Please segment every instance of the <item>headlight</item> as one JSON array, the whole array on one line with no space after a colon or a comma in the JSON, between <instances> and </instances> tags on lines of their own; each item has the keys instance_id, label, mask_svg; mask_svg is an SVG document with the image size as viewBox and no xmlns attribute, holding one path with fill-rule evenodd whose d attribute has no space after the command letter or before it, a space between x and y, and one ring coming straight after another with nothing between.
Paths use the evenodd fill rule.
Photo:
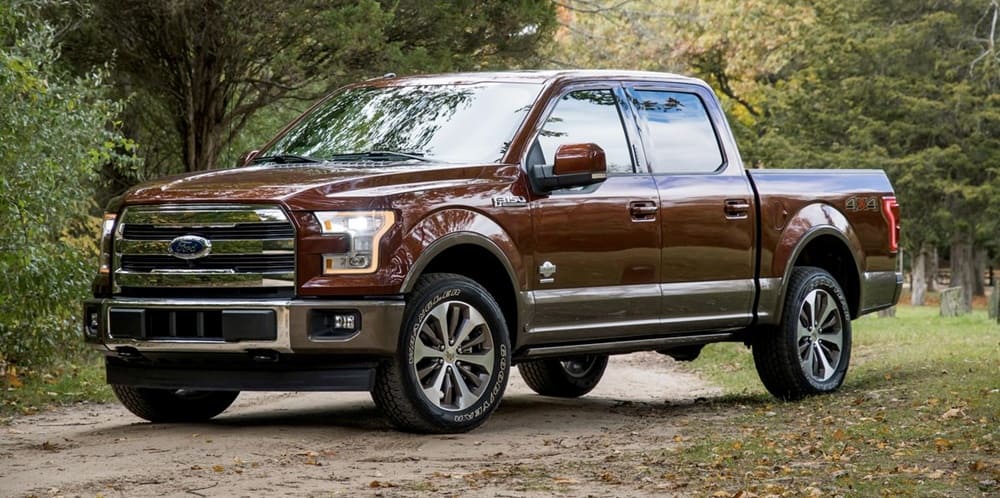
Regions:
<instances>
[{"instance_id":1,"label":"headlight","mask_svg":"<svg viewBox=\"0 0 1000 498\"><path fill-rule=\"evenodd\" d=\"M344 212L314 212L324 234L339 234L347 237L347 251L342 253L323 254L323 274L343 274L372 273L378 268L378 251L380 239L395 222L395 214L391 211L346 211Z\"/></svg>"},{"instance_id":2,"label":"headlight","mask_svg":"<svg viewBox=\"0 0 1000 498\"><path fill-rule=\"evenodd\" d=\"M116 214L109 213L105 213L102 226L102 231L100 247L99 268L99 273L106 275L110 273L112 251L113 231L115 226Z\"/></svg>"}]
</instances>

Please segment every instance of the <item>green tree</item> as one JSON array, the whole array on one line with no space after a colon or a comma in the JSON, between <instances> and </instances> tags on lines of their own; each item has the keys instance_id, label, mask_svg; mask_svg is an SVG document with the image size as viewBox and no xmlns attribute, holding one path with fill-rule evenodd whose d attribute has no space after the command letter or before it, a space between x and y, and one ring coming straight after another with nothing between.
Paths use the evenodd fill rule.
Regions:
<instances>
[{"instance_id":1,"label":"green tree","mask_svg":"<svg viewBox=\"0 0 1000 498\"><path fill-rule=\"evenodd\" d=\"M69 35L75 48L72 59L92 63L114 53L116 71L115 83L125 95L134 94L129 131L140 142L151 146L146 155L159 155L151 164L167 164L160 173L179 165L185 172L219 167L219 158L240 135L260 110L291 101L293 110L279 112L283 117L342 83L391 71L401 73L514 66L530 57L538 43L547 38L554 21L553 4L540 0L464 0L448 2L437 0L295 0L278 3L266 0L181 0L170 2L150 2L142 0L92 0L93 8L80 28Z\"/></svg>"},{"instance_id":2,"label":"green tree","mask_svg":"<svg viewBox=\"0 0 1000 498\"><path fill-rule=\"evenodd\" d=\"M35 4L13 0L1 0L0 5L0 363L41 364L67 350L66 344L80 344L78 322L80 301L86 294L90 278L96 270L95 227L88 215L97 167L116 158L115 151L131 146L107 128L120 106L107 98L103 86L105 71L97 70L76 78L58 69L59 49L54 43L54 28L36 19Z\"/></svg>"},{"instance_id":3,"label":"green tree","mask_svg":"<svg viewBox=\"0 0 1000 498\"><path fill-rule=\"evenodd\" d=\"M759 133L757 122L767 110L764 98L767 88L787 76L792 56L805 31L815 22L815 13L809 2L800 0L720 0L709 2L698 0L568 0L562 3L560 19L562 26L546 54L551 65L559 67L614 68L675 72L703 78L717 91L740 143L742 156L749 163L757 163L756 144Z\"/></svg>"},{"instance_id":4,"label":"green tree","mask_svg":"<svg viewBox=\"0 0 1000 498\"><path fill-rule=\"evenodd\" d=\"M886 169L895 184L904 214L904 242L909 252L920 254L924 244L949 244L953 283L966 289L966 306L970 306L975 284L974 246L996 232L996 217L985 215L997 206L997 174L1000 169L1000 118L996 90L996 64L980 57L985 44L977 40L988 27L984 25L985 2L969 0L861 0L853 2L817 1L817 21L803 36L787 77L775 84L766 97L768 112L760 124L760 148L766 164L778 167L870 167Z\"/></svg>"}]
</instances>

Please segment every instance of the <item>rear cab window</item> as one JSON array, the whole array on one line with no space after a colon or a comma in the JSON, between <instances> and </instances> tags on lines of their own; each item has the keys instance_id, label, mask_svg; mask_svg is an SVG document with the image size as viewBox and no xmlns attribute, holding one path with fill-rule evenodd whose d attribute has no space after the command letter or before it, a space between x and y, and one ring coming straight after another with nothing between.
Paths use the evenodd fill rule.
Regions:
<instances>
[{"instance_id":1,"label":"rear cab window","mask_svg":"<svg viewBox=\"0 0 1000 498\"><path fill-rule=\"evenodd\" d=\"M637 113L639 127L645 143L647 159L654 174L698 174L715 173L724 167L725 160L716 131L701 98L694 93L670 90L631 88L628 92L631 102Z\"/></svg>"}]
</instances>

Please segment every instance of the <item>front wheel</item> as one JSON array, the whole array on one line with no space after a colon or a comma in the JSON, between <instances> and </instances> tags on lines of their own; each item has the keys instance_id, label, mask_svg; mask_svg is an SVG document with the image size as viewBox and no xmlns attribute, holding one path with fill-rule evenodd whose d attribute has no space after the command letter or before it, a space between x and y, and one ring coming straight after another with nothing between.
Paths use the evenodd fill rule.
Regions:
<instances>
[{"instance_id":1,"label":"front wheel","mask_svg":"<svg viewBox=\"0 0 1000 498\"><path fill-rule=\"evenodd\" d=\"M112 390L121 403L131 412L137 416L154 423L175 422L199 422L208 420L226 410L239 395L239 391L204 391L143 388L123 385L111 385Z\"/></svg>"},{"instance_id":2,"label":"front wheel","mask_svg":"<svg viewBox=\"0 0 1000 498\"><path fill-rule=\"evenodd\" d=\"M426 433L456 433L468 431L482 424L497 407L505 391L509 374L509 341L504 317L494 298L476 282L463 276L451 274L433 274L421 277L407 301L396 357L379 366L372 395L374 401L396 426L403 430Z\"/></svg>"},{"instance_id":3,"label":"front wheel","mask_svg":"<svg viewBox=\"0 0 1000 498\"><path fill-rule=\"evenodd\" d=\"M780 324L776 329L762 334L755 340L752 347L755 366L764 385L774 396L784 400L796 400L808 395L831 392L842 386L849 364L852 341L850 314L845 297L837 281L825 270L813 267L800 267L793 270L789 283Z\"/></svg>"},{"instance_id":4,"label":"front wheel","mask_svg":"<svg viewBox=\"0 0 1000 498\"><path fill-rule=\"evenodd\" d=\"M563 359L546 359L521 362L518 367L522 377L530 388L538 394L549 396L571 398L583 396L595 388L604 374L608 361L608 355L590 355Z\"/></svg>"}]
</instances>

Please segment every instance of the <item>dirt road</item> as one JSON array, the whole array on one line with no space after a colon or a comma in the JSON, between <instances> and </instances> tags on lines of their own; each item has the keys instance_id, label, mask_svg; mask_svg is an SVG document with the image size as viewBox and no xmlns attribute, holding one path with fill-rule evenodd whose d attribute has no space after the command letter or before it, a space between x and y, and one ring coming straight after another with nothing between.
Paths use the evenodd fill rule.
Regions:
<instances>
[{"instance_id":1,"label":"dirt road","mask_svg":"<svg viewBox=\"0 0 1000 498\"><path fill-rule=\"evenodd\" d=\"M570 401L534 395L514 371L504 401L488 423L472 433L452 436L421 436L392 431L366 393L244 393L229 410L208 424L154 425L141 421L116 404L79 406L21 418L0 430L0 496L415 496L419 495L508 496L664 495L662 490L602 483L598 475L551 475L542 470L549 465L578 461L610 461L620 452L638 448L661 449L674 444L674 438L697 430L697 424L689 424L690 405L696 398L716 394L717 390L690 374L679 372L671 360L651 352L613 358L600 387L584 398Z\"/></svg>"}]
</instances>

